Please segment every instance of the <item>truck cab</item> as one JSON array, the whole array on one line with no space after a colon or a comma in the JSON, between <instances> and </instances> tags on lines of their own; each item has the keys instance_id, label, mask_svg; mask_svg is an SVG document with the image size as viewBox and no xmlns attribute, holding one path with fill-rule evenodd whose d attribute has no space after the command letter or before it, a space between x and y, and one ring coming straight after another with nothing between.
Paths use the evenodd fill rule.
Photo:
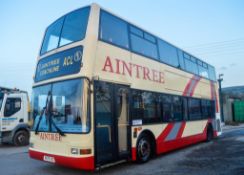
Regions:
<instances>
[{"instance_id":1,"label":"truck cab","mask_svg":"<svg viewBox=\"0 0 244 175\"><path fill-rule=\"evenodd\" d=\"M29 143L29 130L30 126L29 105L29 101L27 92L14 89L2 88L0 86L0 143L8 143L13 144L17 146L21 146L26 145Z\"/></svg>"}]
</instances>

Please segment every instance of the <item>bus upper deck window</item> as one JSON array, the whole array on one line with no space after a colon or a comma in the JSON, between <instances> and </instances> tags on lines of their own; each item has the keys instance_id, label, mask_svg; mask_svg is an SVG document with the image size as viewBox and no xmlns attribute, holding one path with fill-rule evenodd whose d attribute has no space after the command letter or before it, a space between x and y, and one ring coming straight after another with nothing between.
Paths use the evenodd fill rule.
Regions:
<instances>
[{"instance_id":1,"label":"bus upper deck window","mask_svg":"<svg viewBox=\"0 0 244 175\"><path fill-rule=\"evenodd\" d=\"M84 8L86 9L80 9L73 12L67 15L65 19L64 23L60 40L60 46L61 46L77 41L81 40L85 37L86 31L86 27L88 22L89 8Z\"/></svg>"},{"instance_id":2,"label":"bus upper deck window","mask_svg":"<svg viewBox=\"0 0 244 175\"><path fill-rule=\"evenodd\" d=\"M59 19L49 26L46 31L42 46L41 51L41 55L45 53L58 47L59 38L61 31L62 25L64 18L61 18Z\"/></svg>"},{"instance_id":3,"label":"bus upper deck window","mask_svg":"<svg viewBox=\"0 0 244 175\"><path fill-rule=\"evenodd\" d=\"M49 26L46 31L41 50L40 54L42 55L49 51L50 51L59 47L84 39L86 32L87 25L88 21L89 11L90 13L90 8L86 7L86 8L79 9L70 13L63 17L62 17Z\"/></svg>"}]
</instances>

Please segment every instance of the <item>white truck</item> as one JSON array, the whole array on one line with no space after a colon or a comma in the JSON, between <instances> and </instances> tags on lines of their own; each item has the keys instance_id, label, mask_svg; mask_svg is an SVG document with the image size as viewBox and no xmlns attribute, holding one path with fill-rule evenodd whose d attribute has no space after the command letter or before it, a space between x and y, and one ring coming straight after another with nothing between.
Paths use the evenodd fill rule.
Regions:
<instances>
[{"instance_id":1,"label":"white truck","mask_svg":"<svg viewBox=\"0 0 244 175\"><path fill-rule=\"evenodd\" d=\"M8 143L13 144L17 146L21 146L26 145L29 143L29 136L30 136L29 132L30 128L30 110L28 94L27 92L18 90L19 89L12 89L1 87L0 88L0 144L3 143Z\"/></svg>"}]
</instances>

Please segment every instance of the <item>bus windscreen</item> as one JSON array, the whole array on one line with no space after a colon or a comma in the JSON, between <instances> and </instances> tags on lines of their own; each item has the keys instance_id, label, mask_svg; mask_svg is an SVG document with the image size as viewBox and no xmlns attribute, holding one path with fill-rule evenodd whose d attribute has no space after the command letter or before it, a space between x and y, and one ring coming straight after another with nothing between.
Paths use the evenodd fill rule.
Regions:
<instances>
[{"instance_id":1,"label":"bus windscreen","mask_svg":"<svg viewBox=\"0 0 244 175\"><path fill-rule=\"evenodd\" d=\"M85 133L89 131L89 121L87 117L86 102L82 101L84 93L83 88L84 90L84 81L81 79L76 79L72 80L69 80L61 82L54 83L42 86L36 87L33 90L33 100L32 104L33 108L32 114L35 122L34 123L33 130L36 130L38 124L38 132L57 132L57 128L64 133ZM49 91L52 95L52 105L51 109L45 108ZM51 116L53 122L50 122L49 117ZM49 115L47 111L48 111L52 114ZM41 110L46 110L44 112ZM58 127L53 126L55 125Z\"/></svg>"}]
</instances>

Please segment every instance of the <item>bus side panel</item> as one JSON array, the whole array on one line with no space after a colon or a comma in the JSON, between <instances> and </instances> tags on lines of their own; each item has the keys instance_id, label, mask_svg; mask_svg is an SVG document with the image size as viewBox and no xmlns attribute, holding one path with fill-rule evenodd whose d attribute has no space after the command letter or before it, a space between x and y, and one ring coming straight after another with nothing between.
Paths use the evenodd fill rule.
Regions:
<instances>
[{"instance_id":1,"label":"bus side panel","mask_svg":"<svg viewBox=\"0 0 244 175\"><path fill-rule=\"evenodd\" d=\"M156 153L159 154L174 150L180 148L206 140L207 132L207 128L210 123L213 125L214 124L212 119L207 120L182 122L171 123L158 125L144 126L139 126L143 129L137 134L139 136L141 132L145 131L146 130L150 130L154 135L156 139ZM132 148L131 152L132 160L135 161L136 159L136 145L138 137L136 138L132 138ZM138 126L134 126L133 128L132 126L132 134L134 129L134 128L138 128ZM217 137L216 132L214 129L214 137ZM160 134L159 130L161 130Z\"/></svg>"},{"instance_id":2,"label":"bus side panel","mask_svg":"<svg viewBox=\"0 0 244 175\"><path fill-rule=\"evenodd\" d=\"M206 140L206 136L207 126L206 126L203 132L199 134L194 135L176 139L170 141L158 142L157 143L157 154L159 154L174 150L180 148L186 147L186 146L200 142Z\"/></svg>"},{"instance_id":3,"label":"bus side panel","mask_svg":"<svg viewBox=\"0 0 244 175\"><path fill-rule=\"evenodd\" d=\"M168 124L168 125L165 130L161 133L159 137L157 137L157 154L163 153L169 151L179 148L202 141L206 139L206 134L208 122L208 120L202 120L200 121L194 121L186 122L172 123Z\"/></svg>"}]
</instances>

